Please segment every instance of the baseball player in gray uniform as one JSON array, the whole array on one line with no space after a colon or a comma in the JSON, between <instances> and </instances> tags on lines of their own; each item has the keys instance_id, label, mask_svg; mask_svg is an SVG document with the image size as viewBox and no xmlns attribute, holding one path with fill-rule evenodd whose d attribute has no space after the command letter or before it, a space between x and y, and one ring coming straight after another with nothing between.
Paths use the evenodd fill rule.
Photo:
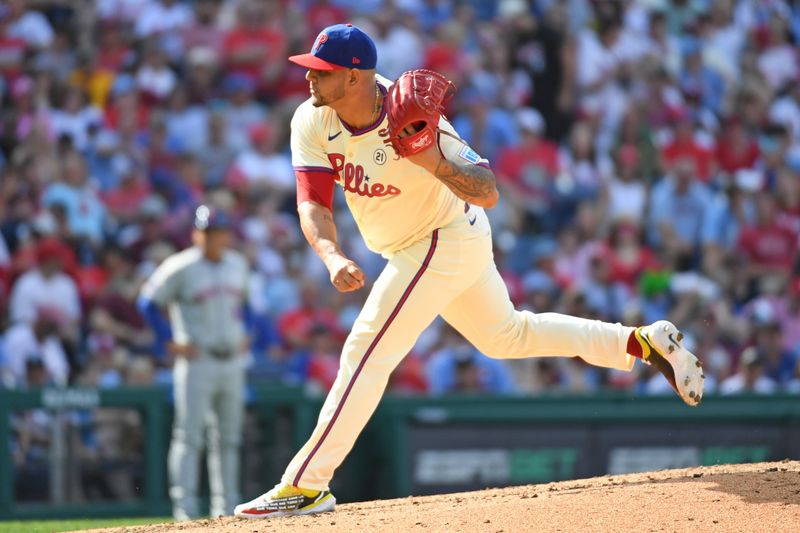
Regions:
<instances>
[{"instance_id":1,"label":"baseball player in gray uniform","mask_svg":"<svg viewBox=\"0 0 800 533\"><path fill-rule=\"evenodd\" d=\"M212 517L231 513L239 497L239 454L243 417L243 391L245 384L245 359L242 355L248 350L245 323L248 264L242 255L228 248L230 237L230 219L224 212L204 205L196 209L192 237L194 246L168 257L144 284L138 302L138 307L174 359L174 428L168 459L170 490L175 520L186 520L198 515L197 499L200 452L203 446L204 430L208 430L208 468L211 500L210 511ZM167 310L169 323L160 311Z\"/></svg>"}]
</instances>

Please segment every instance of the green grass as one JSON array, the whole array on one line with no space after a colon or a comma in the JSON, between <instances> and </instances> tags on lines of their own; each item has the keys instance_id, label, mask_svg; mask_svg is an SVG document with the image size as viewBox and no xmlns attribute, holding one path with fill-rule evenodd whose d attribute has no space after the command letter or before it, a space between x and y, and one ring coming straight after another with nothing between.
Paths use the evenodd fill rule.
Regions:
<instances>
[{"instance_id":1,"label":"green grass","mask_svg":"<svg viewBox=\"0 0 800 533\"><path fill-rule=\"evenodd\" d=\"M171 517L149 517L147 518L109 519L76 519L54 520L32 521L10 521L6 522L0 521L0 533L47 533L80 530L128 526L168 522L172 521Z\"/></svg>"}]
</instances>

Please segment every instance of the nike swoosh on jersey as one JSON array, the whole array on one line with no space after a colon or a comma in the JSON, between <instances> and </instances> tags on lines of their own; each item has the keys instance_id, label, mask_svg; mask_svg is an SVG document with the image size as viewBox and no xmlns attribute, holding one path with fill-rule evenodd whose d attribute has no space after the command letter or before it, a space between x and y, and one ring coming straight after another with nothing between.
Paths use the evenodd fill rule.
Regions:
<instances>
[{"instance_id":1,"label":"nike swoosh on jersey","mask_svg":"<svg viewBox=\"0 0 800 533\"><path fill-rule=\"evenodd\" d=\"M338 137L342 132L341 130L334 135L328 135L328 141L331 141Z\"/></svg>"}]
</instances>

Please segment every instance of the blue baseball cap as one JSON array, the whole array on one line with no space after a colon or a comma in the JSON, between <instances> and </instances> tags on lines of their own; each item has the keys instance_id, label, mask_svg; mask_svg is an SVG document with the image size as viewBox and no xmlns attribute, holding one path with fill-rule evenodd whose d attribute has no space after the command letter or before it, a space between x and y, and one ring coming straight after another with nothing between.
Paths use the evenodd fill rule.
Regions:
<instances>
[{"instance_id":1,"label":"blue baseball cap","mask_svg":"<svg viewBox=\"0 0 800 533\"><path fill-rule=\"evenodd\" d=\"M224 212L216 208L205 205L200 205L195 212L194 227L199 230L230 229L232 224L229 216Z\"/></svg>"},{"instance_id":2,"label":"blue baseball cap","mask_svg":"<svg viewBox=\"0 0 800 533\"><path fill-rule=\"evenodd\" d=\"M325 28L317 37L309 53L290 56L289 61L309 69L329 71L333 70L351 68L367 70L376 68L377 54L375 45L371 38L364 32L351 24L337 24Z\"/></svg>"}]
</instances>

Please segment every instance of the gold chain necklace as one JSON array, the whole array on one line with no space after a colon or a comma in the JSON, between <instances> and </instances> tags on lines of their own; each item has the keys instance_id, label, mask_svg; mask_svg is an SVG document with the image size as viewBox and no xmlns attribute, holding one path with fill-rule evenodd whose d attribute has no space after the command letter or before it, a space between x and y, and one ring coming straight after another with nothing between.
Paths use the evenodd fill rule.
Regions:
<instances>
[{"instance_id":1,"label":"gold chain necklace","mask_svg":"<svg viewBox=\"0 0 800 533\"><path fill-rule=\"evenodd\" d=\"M376 94L374 109L372 117L371 123L373 123L377 120L378 114L380 107L381 98L381 94L377 84L376 84L375 88Z\"/></svg>"}]
</instances>

